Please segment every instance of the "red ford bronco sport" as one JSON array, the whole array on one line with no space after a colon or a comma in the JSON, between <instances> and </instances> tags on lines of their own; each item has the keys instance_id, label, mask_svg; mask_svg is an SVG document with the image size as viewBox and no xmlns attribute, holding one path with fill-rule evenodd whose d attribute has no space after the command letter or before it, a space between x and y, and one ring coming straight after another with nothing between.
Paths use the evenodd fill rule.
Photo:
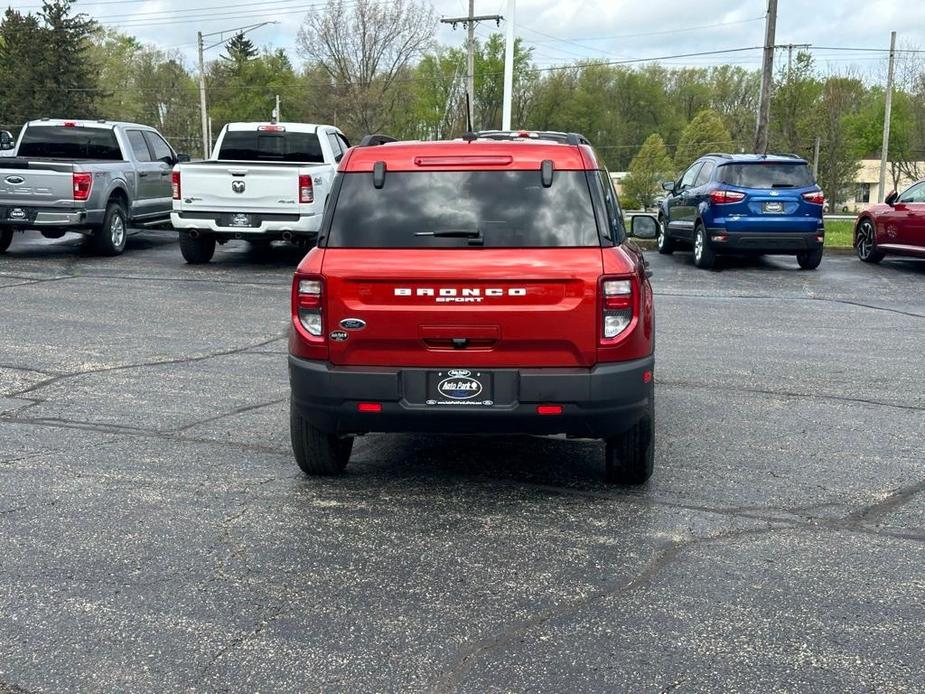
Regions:
<instances>
[{"instance_id":1,"label":"red ford bronco sport","mask_svg":"<svg viewBox=\"0 0 925 694\"><path fill-rule=\"evenodd\" d=\"M325 212L317 245L298 266L292 286L292 328L290 341L291 439L298 465L308 474L339 474L348 462L354 436L371 432L413 432L565 435L604 439L607 481L639 485L651 476L654 456L653 299L644 259L628 238L610 178L591 147L579 135L567 135L564 142L533 136L502 138L470 135L458 141L400 142L371 135L343 157ZM633 217L634 234L651 239L657 233L655 218Z\"/></svg>"}]
</instances>

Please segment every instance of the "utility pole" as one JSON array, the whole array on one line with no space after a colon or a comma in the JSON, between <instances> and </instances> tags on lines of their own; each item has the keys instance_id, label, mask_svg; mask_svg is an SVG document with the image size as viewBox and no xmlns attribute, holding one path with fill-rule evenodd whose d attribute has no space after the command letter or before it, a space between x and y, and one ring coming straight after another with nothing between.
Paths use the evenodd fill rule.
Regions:
<instances>
[{"instance_id":1,"label":"utility pole","mask_svg":"<svg viewBox=\"0 0 925 694\"><path fill-rule=\"evenodd\" d=\"M813 164L813 173L814 179L818 179L819 160L820 154L820 147L821 143L819 135L815 139L814 147Z\"/></svg>"},{"instance_id":2,"label":"utility pole","mask_svg":"<svg viewBox=\"0 0 925 694\"><path fill-rule=\"evenodd\" d=\"M502 130L511 130L513 77L515 50L515 9L516 0L508 0L507 18L504 73Z\"/></svg>"},{"instance_id":3,"label":"utility pole","mask_svg":"<svg viewBox=\"0 0 925 694\"><path fill-rule=\"evenodd\" d=\"M474 62L475 39L474 34L475 26L482 21L495 21L499 27L503 17L499 15L483 15L475 16L474 11L474 0L469 0L469 11L466 17L441 18L440 23L451 24L454 30L458 24L464 24L468 31L467 44L467 71L468 119L467 127L476 130L474 115L475 111Z\"/></svg>"},{"instance_id":4,"label":"utility pole","mask_svg":"<svg viewBox=\"0 0 925 694\"><path fill-rule=\"evenodd\" d=\"M773 62L775 46L777 11L777 0L768 0L768 6L761 86L754 151L758 153L766 153L768 146L768 134L770 111L770 102L773 74Z\"/></svg>"},{"instance_id":5,"label":"utility pole","mask_svg":"<svg viewBox=\"0 0 925 694\"><path fill-rule=\"evenodd\" d=\"M889 57L887 82L885 96L885 107L879 178L878 202L882 202L885 196L886 176L886 170L888 158L889 142L891 119L892 94L893 90L894 70L896 36L896 32L892 30Z\"/></svg>"},{"instance_id":6,"label":"utility pole","mask_svg":"<svg viewBox=\"0 0 925 694\"><path fill-rule=\"evenodd\" d=\"M273 120L277 122L281 121L281 114L280 97L277 93L275 102L276 102L275 108L273 112Z\"/></svg>"},{"instance_id":7,"label":"utility pole","mask_svg":"<svg viewBox=\"0 0 925 694\"><path fill-rule=\"evenodd\" d=\"M208 159L210 152L210 146L208 129L206 93L204 66L204 58L203 35L201 31L197 32L198 52L199 82L201 121L202 142L203 150L203 158Z\"/></svg>"},{"instance_id":8,"label":"utility pole","mask_svg":"<svg viewBox=\"0 0 925 694\"><path fill-rule=\"evenodd\" d=\"M280 23L276 21L268 21L231 29L203 34L200 30L197 34L199 79L201 122L203 145L203 155L206 159L210 156L211 142L211 125L207 110L204 56L205 51L225 43L228 39L224 38L226 34L245 34L264 26ZM219 36L220 40L208 46L204 46L204 37Z\"/></svg>"}]
</instances>

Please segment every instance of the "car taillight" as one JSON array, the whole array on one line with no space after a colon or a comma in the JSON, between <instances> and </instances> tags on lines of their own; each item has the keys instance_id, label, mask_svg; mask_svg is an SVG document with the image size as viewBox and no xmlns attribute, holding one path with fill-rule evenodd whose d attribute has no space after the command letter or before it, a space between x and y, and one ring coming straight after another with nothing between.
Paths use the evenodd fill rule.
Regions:
<instances>
[{"instance_id":1,"label":"car taillight","mask_svg":"<svg viewBox=\"0 0 925 694\"><path fill-rule=\"evenodd\" d=\"M321 277L301 277L297 276L294 281L293 311L300 325L310 338L315 338L319 341L323 340L322 303L323 283Z\"/></svg>"},{"instance_id":2,"label":"car taillight","mask_svg":"<svg viewBox=\"0 0 925 694\"><path fill-rule=\"evenodd\" d=\"M313 190L313 184L311 175L299 175L299 203L313 203L314 199Z\"/></svg>"},{"instance_id":3,"label":"car taillight","mask_svg":"<svg viewBox=\"0 0 925 694\"><path fill-rule=\"evenodd\" d=\"M805 192L802 196L805 201L813 204L822 205L825 203L825 197L822 191Z\"/></svg>"},{"instance_id":4,"label":"car taillight","mask_svg":"<svg viewBox=\"0 0 925 694\"><path fill-rule=\"evenodd\" d=\"M617 279L605 278L601 281L602 311L602 340L611 340L617 337L625 331L632 322L634 306L633 283L631 279Z\"/></svg>"},{"instance_id":5,"label":"car taillight","mask_svg":"<svg viewBox=\"0 0 925 694\"><path fill-rule=\"evenodd\" d=\"M181 172L178 170L173 170L172 173L172 198L175 200L181 200Z\"/></svg>"},{"instance_id":6,"label":"car taillight","mask_svg":"<svg viewBox=\"0 0 925 694\"><path fill-rule=\"evenodd\" d=\"M73 199L76 201L85 201L89 199L93 182L91 173L73 172Z\"/></svg>"},{"instance_id":7,"label":"car taillight","mask_svg":"<svg viewBox=\"0 0 925 694\"><path fill-rule=\"evenodd\" d=\"M742 201L745 197L744 193L737 191L722 189L718 189L711 192L710 195L711 202L715 204L727 204Z\"/></svg>"}]
</instances>

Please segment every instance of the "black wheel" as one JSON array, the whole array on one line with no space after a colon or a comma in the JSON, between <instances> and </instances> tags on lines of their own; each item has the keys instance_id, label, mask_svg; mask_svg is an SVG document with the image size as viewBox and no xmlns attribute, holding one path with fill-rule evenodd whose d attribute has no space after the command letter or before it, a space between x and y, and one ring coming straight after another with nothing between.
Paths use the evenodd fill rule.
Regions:
<instances>
[{"instance_id":1,"label":"black wheel","mask_svg":"<svg viewBox=\"0 0 925 694\"><path fill-rule=\"evenodd\" d=\"M290 402L290 430L292 446L297 464L306 475L337 475L342 473L350 457L353 441L352 437L342 437L324 432L313 426L301 416L294 405Z\"/></svg>"},{"instance_id":2,"label":"black wheel","mask_svg":"<svg viewBox=\"0 0 925 694\"><path fill-rule=\"evenodd\" d=\"M5 229L0 229L0 253L4 253L9 247L11 243L13 235L13 229L3 228Z\"/></svg>"},{"instance_id":3,"label":"black wheel","mask_svg":"<svg viewBox=\"0 0 925 694\"><path fill-rule=\"evenodd\" d=\"M669 255L673 253L675 249L675 241L668 236L667 221L664 217L659 217L659 227L657 239L657 248L659 253Z\"/></svg>"},{"instance_id":4,"label":"black wheel","mask_svg":"<svg viewBox=\"0 0 925 694\"><path fill-rule=\"evenodd\" d=\"M710 246L706 231L703 225L698 223L694 233L693 256L695 266L702 269L710 269L714 267L716 260L716 255Z\"/></svg>"},{"instance_id":5,"label":"black wheel","mask_svg":"<svg viewBox=\"0 0 925 694\"><path fill-rule=\"evenodd\" d=\"M806 270L814 270L820 265L823 255L823 250L821 247L815 250L803 252L797 254L797 260L801 269Z\"/></svg>"},{"instance_id":6,"label":"black wheel","mask_svg":"<svg viewBox=\"0 0 925 694\"><path fill-rule=\"evenodd\" d=\"M654 467L654 405L650 405L648 414L630 429L621 435L607 439L605 446L605 478L608 483L626 485L639 485L644 483L651 477Z\"/></svg>"},{"instance_id":7,"label":"black wheel","mask_svg":"<svg viewBox=\"0 0 925 694\"><path fill-rule=\"evenodd\" d=\"M94 250L101 255L110 256L120 255L125 249L127 234L126 213L121 203L114 200L108 203L102 224L99 228L95 229L91 238L91 243Z\"/></svg>"},{"instance_id":8,"label":"black wheel","mask_svg":"<svg viewBox=\"0 0 925 694\"><path fill-rule=\"evenodd\" d=\"M200 235L194 239L188 232L181 231L179 235L179 243L182 255L188 264L204 264L209 262L212 258L215 251L216 241L214 237L209 235Z\"/></svg>"},{"instance_id":9,"label":"black wheel","mask_svg":"<svg viewBox=\"0 0 925 694\"><path fill-rule=\"evenodd\" d=\"M857 254L860 260L870 263L879 263L886 255L877 249L875 228L870 220L865 218L857 226L855 238L855 246Z\"/></svg>"}]
</instances>

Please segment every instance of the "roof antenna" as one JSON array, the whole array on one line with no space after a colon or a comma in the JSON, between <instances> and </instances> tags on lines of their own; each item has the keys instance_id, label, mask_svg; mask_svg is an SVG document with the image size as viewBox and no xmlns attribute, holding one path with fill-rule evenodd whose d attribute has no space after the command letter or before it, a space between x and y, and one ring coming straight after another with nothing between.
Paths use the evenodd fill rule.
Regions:
<instances>
[{"instance_id":1,"label":"roof antenna","mask_svg":"<svg viewBox=\"0 0 925 694\"><path fill-rule=\"evenodd\" d=\"M473 131L472 118L470 100L470 95L467 89L466 94L466 109L467 129L464 138L467 142L473 141L476 137Z\"/></svg>"}]
</instances>

